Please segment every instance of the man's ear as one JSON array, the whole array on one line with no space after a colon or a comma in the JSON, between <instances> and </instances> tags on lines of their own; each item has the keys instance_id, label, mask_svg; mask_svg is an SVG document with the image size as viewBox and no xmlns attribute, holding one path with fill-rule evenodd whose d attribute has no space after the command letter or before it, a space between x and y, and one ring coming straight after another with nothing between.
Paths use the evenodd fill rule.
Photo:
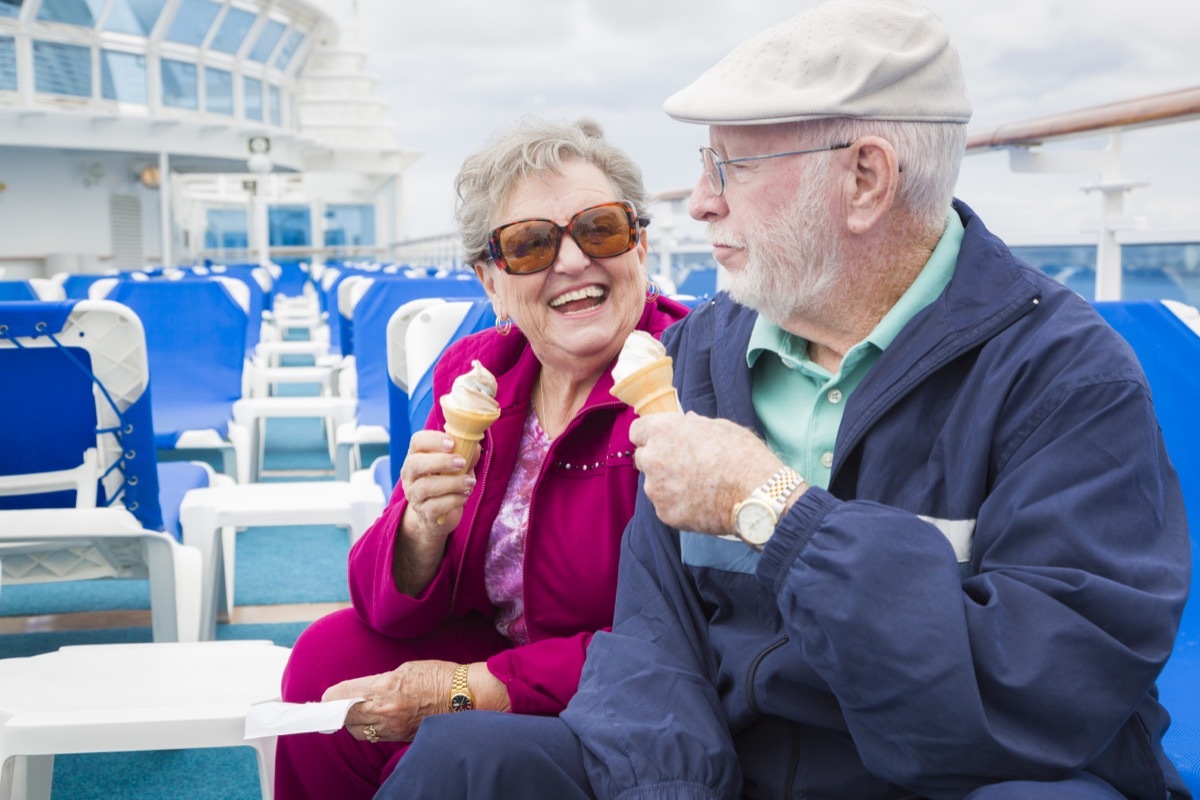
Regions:
<instances>
[{"instance_id":1,"label":"man's ear","mask_svg":"<svg viewBox=\"0 0 1200 800\"><path fill-rule=\"evenodd\" d=\"M877 136L864 136L855 141L848 154L850 161L850 174L846 183L846 224L851 233L862 234L870 231L892 207L899 184L900 167L898 158L891 143Z\"/></svg>"}]
</instances>

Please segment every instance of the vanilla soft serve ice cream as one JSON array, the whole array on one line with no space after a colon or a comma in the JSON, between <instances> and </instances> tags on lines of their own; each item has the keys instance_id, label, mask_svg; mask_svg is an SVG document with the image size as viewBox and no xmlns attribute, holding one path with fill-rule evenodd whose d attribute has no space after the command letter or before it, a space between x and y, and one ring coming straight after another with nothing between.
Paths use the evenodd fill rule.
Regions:
<instances>
[{"instance_id":1,"label":"vanilla soft serve ice cream","mask_svg":"<svg viewBox=\"0 0 1200 800\"><path fill-rule=\"evenodd\" d=\"M614 383L611 393L632 407L638 415L661 413L680 413L681 409L673 383L673 363L662 344L652 336L642 331L634 331L627 338L612 371Z\"/></svg>"}]
</instances>

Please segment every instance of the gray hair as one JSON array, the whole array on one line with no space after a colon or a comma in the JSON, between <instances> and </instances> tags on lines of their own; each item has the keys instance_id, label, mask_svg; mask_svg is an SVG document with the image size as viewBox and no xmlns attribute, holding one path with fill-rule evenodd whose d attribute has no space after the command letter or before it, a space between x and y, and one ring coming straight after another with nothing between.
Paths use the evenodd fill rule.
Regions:
<instances>
[{"instance_id":1,"label":"gray hair","mask_svg":"<svg viewBox=\"0 0 1200 800\"><path fill-rule=\"evenodd\" d=\"M915 224L934 234L943 230L950 208L965 148L967 133L964 123L893 121L838 117L821 119L800 123L807 136L812 136L817 144L851 142L865 135L877 135L893 144L903 170L896 201L913 215Z\"/></svg>"},{"instance_id":2,"label":"gray hair","mask_svg":"<svg viewBox=\"0 0 1200 800\"><path fill-rule=\"evenodd\" d=\"M573 160L581 160L596 166L612 183L617 198L633 203L639 217L647 217L648 196L644 187L641 170L627 154L607 141L600 126L592 120L582 119L573 124L561 124L528 116L496 134L482 147L465 160L454 182L458 198L455 216L468 264L489 260L488 238L497 221L495 216L518 182L549 172L561 173L564 163Z\"/></svg>"}]
</instances>

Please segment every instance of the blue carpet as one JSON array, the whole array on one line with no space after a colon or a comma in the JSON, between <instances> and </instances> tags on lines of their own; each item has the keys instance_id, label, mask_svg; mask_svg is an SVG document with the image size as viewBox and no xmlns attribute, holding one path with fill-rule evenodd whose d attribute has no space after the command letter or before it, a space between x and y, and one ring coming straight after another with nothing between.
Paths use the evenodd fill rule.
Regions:
<instances>
[{"instance_id":1,"label":"blue carpet","mask_svg":"<svg viewBox=\"0 0 1200 800\"><path fill-rule=\"evenodd\" d=\"M323 525L249 528L237 535L235 566L235 602L239 605L263 605L347 601L346 564L350 539L345 529ZM5 585L0 593L0 616L20 616L88 611L106 611L149 608L149 582L145 580L92 580L24 585Z\"/></svg>"}]
</instances>

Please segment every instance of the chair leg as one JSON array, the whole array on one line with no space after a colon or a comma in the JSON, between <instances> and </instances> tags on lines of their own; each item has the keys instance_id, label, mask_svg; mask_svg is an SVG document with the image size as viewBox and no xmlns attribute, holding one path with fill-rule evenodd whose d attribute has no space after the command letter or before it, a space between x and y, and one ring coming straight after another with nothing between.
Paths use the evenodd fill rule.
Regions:
<instances>
[{"instance_id":1,"label":"chair leg","mask_svg":"<svg viewBox=\"0 0 1200 800\"><path fill-rule=\"evenodd\" d=\"M274 795L274 771L276 751L276 736L259 738L252 743L256 751L261 791L263 800L272 800Z\"/></svg>"},{"instance_id":2,"label":"chair leg","mask_svg":"<svg viewBox=\"0 0 1200 800\"><path fill-rule=\"evenodd\" d=\"M50 800L53 775L54 755L16 756L9 761L11 767L6 765L5 771L11 770L11 794L7 796L3 795L4 779L0 777L0 797L9 797L22 800Z\"/></svg>"}]
</instances>

